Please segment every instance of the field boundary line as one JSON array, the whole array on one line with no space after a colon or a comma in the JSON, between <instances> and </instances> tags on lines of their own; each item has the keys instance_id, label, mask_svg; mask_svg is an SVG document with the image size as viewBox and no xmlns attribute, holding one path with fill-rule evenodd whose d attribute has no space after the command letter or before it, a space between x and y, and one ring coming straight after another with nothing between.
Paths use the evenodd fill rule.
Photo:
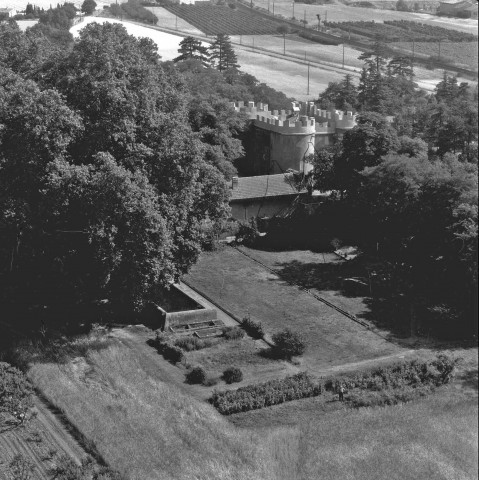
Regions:
<instances>
[{"instance_id":1,"label":"field boundary line","mask_svg":"<svg viewBox=\"0 0 479 480\"><path fill-rule=\"evenodd\" d=\"M286 279L277 271L243 251L238 246L231 246L233 248L246 257L260 265L267 270L282 279L288 284L297 287L301 291L305 292L317 300L334 309L339 313L365 328L367 329L381 338L391 343L394 343L382 334L381 334L374 328L366 322L359 319L353 314L341 308L310 290L292 281Z\"/></svg>"}]
</instances>

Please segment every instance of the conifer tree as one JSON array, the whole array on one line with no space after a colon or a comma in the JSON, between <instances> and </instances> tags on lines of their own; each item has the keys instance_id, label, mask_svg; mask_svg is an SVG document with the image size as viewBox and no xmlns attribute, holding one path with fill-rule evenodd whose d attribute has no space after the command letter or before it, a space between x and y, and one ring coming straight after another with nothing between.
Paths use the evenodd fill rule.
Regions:
<instances>
[{"instance_id":1,"label":"conifer tree","mask_svg":"<svg viewBox=\"0 0 479 480\"><path fill-rule=\"evenodd\" d=\"M365 64L361 74L359 86L359 101L365 110L369 110L384 113L382 106L385 102L387 94L387 90L385 87L385 79L387 62L385 48L383 44L376 42L371 52L365 52L359 56L359 60L364 60Z\"/></svg>"},{"instance_id":2,"label":"conifer tree","mask_svg":"<svg viewBox=\"0 0 479 480\"><path fill-rule=\"evenodd\" d=\"M200 61L205 67L209 62L209 55L207 47L204 47L200 41L190 36L186 37L180 42L178 52L180 55L174 59L174 63L181 61L189 59L196 59Z\"/></svg>"},{"instance_id":3,"label":"conifer tree","mask_svg":"<svg viewBox=\"0 0 479 480\"><path fill-rule=\"evenodd\" d=\"M233 69L238 69L237 58L231 43L230 37L225 34L217 34L215 41L211 45L210 49L211 53L210 58L211 60L219 71L224 71Z\"/></svg>"}]
</instances>

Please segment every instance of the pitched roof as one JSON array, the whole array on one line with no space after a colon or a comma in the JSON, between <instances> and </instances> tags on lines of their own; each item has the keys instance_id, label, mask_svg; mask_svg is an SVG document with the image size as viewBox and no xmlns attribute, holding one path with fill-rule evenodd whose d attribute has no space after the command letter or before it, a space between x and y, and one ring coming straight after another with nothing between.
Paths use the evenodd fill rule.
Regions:
<instances>
[{"instance_id":1,"label":"pitched roof","mask_svg":"<svg viewBox=\"0 0 479 480\"><path fill-rule=\"evenodd\" d=\"M288 195L295 195L306 192L306 189L297 190L293 172L284 174L266 175L247 177L237 177L237 184L234 179L230 185L232 193L230 201L268 197L272 197Z\"/></svg>"}]
</instances>

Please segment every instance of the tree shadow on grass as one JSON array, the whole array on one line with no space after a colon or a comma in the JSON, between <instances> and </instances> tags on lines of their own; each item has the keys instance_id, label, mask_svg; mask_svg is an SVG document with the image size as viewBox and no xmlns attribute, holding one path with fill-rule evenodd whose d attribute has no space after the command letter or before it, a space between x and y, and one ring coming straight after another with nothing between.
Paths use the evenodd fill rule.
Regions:
<instances>
[{"instance_id":1,"label":"tree shadow on grass","mask_svg":"<svg viewBox=\"0 0 479 480\"><path fill-rule=\"evenodd\" d=\"M370 280L370 274L376 264L366 257L348 261L342 261L331 263L306 263L295 260L290 262L278 264L275 271L282 280L309 290L316 290L317 295L321 296L321 291L333 291L346 298L358 298L367 306L366 311L360 313L352 312L358 319L365 320L376 328L383 330L390 340L396 343L409 336L409 323L403 319L408 318L409 313L405 305L388 295L370 295L375 291L381 291L376 282Z\"/></svg>"},{"instance_id":2,"label":"tree shadow on grass","mask_svg":"<svg viewBox=\"0 0 479 480\"><path fill-rule=\"evenodd\" d=\"M338 290L342 295L349 296L361 296L359 292L352 289L345 288L344 283L345 279L359 277L362 281L364 272L355 265L352 265L346 262L330 263L305 263L295 260L290 262L280 264L274 269L281 278L289 283L293 283L307 289L328 290Z\"/></svg>"}]
</instances>

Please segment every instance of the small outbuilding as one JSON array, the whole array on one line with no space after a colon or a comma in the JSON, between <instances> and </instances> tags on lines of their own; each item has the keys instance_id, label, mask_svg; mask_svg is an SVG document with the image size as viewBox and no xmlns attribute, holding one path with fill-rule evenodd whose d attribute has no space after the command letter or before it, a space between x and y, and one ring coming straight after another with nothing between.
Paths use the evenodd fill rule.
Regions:
<instances>
[{"instance_id":1,"label":"small outbuilding","mask_svg":"<svg viewBox=\"0 0 479 480\"><path fill-rule=\"evenodd\" d=\"M230 204L232 212L232 217L237 220L248 220L252 217L272 217L279 214L290 207L295 200L299 198L308 196L308 191L301 182L301 176L292 172L288 172L283 174L265 175L246 177L233 177L230 187L231 191Z\"/></svg>"}]
</instances>

